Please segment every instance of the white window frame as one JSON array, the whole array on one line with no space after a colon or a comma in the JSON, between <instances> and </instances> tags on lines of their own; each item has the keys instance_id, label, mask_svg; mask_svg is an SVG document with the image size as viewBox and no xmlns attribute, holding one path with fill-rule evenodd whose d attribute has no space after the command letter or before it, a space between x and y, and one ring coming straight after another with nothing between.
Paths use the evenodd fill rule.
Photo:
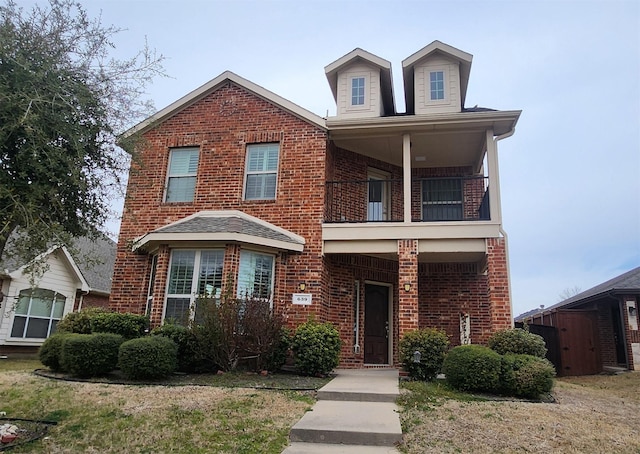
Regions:
<instances>
[{"instance_id":1,"label":"white window frame","mask_svg":"<svg viewBox=\"0 0 640 454\"><path fill-rule=\"evenodd\" d=\"M351 105L355 107L356 106L361 106L365 104L366 96L366 80L364 76L360 77L350 77L351 87L350 91L351 93ZM354 96L354 89L362 89L362 95L358 94ZM360 85L358 82L358 87L355 87L354 84L357 81L362 81L361 88ZM354 99L360 101L360 97L362 102L358 102L354 102Z\"/></svg>"},{"instance_id":2,"label":"white window frame","mask_svg":"<svg viewBox=\"0 0 640 454\"><path fill-rule=\"evenodd\" d=\"M246 148L245 170L243 190L243 199L248 201L263 200L274 200L277 198L278 186L278 178L279 172L281 151L279 142L271 142L269 143L262 143L248 144ZM250 170L250 158L252 151L267 147L271 147L276 145L277 149L277 161L275 169L261 170ZM261 176L271 175L272 173L275 177L275 181L273 193L273 197L269 195L265 196L265 184L263 179L261 197L256 197L252 196L248 198L247 190L247 186L250 176Z\"/></svg>"},{"instance_id":3,"label":"white window frame","mask_svg":"<svg viewBox=\"0 0 640 454\"><path fill-rule=\"evenodd\" d=\"M197 182L197 169L199 165L200 157L200 151L199 147L182 147L178 148L171 148L169 152L167 168L167 175L165 185L165 193L163 199L165 203L188 203L194 201L195 197ZM197 154L196 166L195 170L191 171L181 172L171 173L171 169L173 156L179 152L184 152L186 151L195 151ZM182 200L169 200L170 192L170 186L173 179L187 179L193 180L193 192L190 198Z\"/></svg>"},{"instance_id":4,"label":"white window frame","mask_svg":"<svg viewBox=\"0 0 640 454\"><path fill-rule=\"evenodd\" d=\"M15 309L9 335L11 339L30 340L34 339L41 340L48 338L55 331L54 320L56 324L64 317L67 300L66 296L54 290L45 288L36 288L32 289L29 288L20 290L18 302L22 297L23 292L27 292L29 298L27 303L26 314L18 313L19 302ZM36 291L51 292L52 296L51 305L48 316L38 315L32 315L32 311L34 295ZM27 337L26 334L31 320L48 320L47 332L45 337ZM17 318L26 318L22 332L22 336L13 336L14 326ZM62 303L62 308L60 317L54 316L55 302Z\"/></svg>"},{"instance_id":5,"label":"white window frame","mask_svg":"<svg viewBox=\"0 0 640 454\"><path fill-rule=\"evenodd\" d=\"M169 265L167 275L167 279L163 311L163 320L166 320L168 303L170 298L179 299L185 299L189 298L189 309L188 320L190 321L195 318L197 298L200 296L198 289L200 282L200 277L202 261L202 252L214 251L222 252L222 256L221 263L224 264L224 249L220 248L208 248L204 249L172 249L169 261ZM171 275L174 257L177 252L194 252L193 267L191 277L190 293L169 293L171 285ZM219 299L224 278L221 269L220 287L212 289L208 295ZM182 320L176 320L179 322Z\"/></svg>"},{"instance_id":6,"label":"white window frame","mask_svg":"<svg viewBox=\"0 0 640 454\"><path fill-rule=\"evenodd\" d=\"M268 298L263 298L265 301L268 300L272 309L273 303L273 298L275 279L275 271L276 255L247 249L242 249L240 252L237 282L237 287L236 294L239 299L255 297L254 293L249 293L247 289L246 279L243 279L243 258L246 258L249 254L255 256L270 257L272 261L271 264ZM255 279L255 266L252 270Z\"/></svg>"},{"instance_id":7,"label":"white window frame","mask_svg":"<svg viewBox=\"0 0 640 454\"><path fill-rule=\"evenodd\" d=\"M357 110L368 110L370 106L370 92L369 94L370 86L370 75L365 73L352 73L347 76L347 94L346 107L348 111ZM364 79L364 100L363 104L353 104L352 91L353 81L357 79Z\"/></svg>"},{"instance_id":8,"label":"white window frame","mask_svg":"<svg viewBox=\"0 0 640 454\"><path fill-rule=\"evenodd\" d=\"M443 66L426 66L423 73L424 83L424 100L425 106L436 105L446 105L450 104L449 69ZM431 99L430 75L435 72L443 72L443 83L444 95L443 99Z\"/></svg>"},{"instance_id":9,"label":"white window frame","mask_svg":"<svg viewBox=\"0 0 640 454\"><path fill-rule=\"evenodd\" d=\"M429 97L430 101L440 101L445 99L445 95L446 91L445 86L445 72L437 70L435 71L429 71ZM433 81L431 80L433 75L436 75L436 79L435 83L439 82L437 79L437 75L441 75L443 80L439 81L442 83L442 89L436 88L436 91L432 86ZM442 97L438 97L434 98L434 94L439 95L441 91Z\"/></svg>"}]
</instances>

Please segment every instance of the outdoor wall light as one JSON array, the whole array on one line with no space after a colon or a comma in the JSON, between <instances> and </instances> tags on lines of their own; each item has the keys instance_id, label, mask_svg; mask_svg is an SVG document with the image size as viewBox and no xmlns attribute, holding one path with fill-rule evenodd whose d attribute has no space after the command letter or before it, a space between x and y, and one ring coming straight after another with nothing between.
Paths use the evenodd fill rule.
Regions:
<instances>
[{"instance_id":1,"label":"outdoor wall light","mask_svg":"<svg viewBox=\"0 0 640 454\"><path fill-rule=\"evenodd\" d=\"M406 283L405 282L404 287L405 292L407 292L411 291L411 285L410 283Z\"/></svg>"},{"instance_id":2,"label":"outdoor wall light","mask_svg":"<svg viewBox=\"0 0 640 454\"><path fill-rule=\"evenodd\" d=\"M628 308L629 314L631 317L635 316L636 312L636 307L632 306L629 306Z\"/></svg>"},{"instance_id":3,"label":"outdoor wall light","mask_svg":"<svg viewBox=\"0 0 640 454\"><path fill-rule=\"evenodd\" d=\"M306 287L306 283L303 282L299 284L299 287L300 291L305 291Z\"/></svg>"},{"instance_id":4,"label":"outdoor wall light","mask_svg":"<svg viewBox=\"0 0 640 454\"><path fill-rule=\"evenodd\" d=\"M413 354L413 362L416 363L420 363L421 361L421 352L416 350Z\"/></svg>"}]
</instances>

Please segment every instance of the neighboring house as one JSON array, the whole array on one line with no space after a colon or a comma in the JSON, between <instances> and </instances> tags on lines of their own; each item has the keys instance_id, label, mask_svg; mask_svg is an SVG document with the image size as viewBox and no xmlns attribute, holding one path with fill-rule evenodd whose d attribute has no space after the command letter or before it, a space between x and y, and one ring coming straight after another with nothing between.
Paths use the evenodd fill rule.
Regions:
<instances>
[{"instance_id":1,"label":"neighboring house","mask_svg":"<svg viewBox=\"0 0 640 454\"><path fill-rule=\"evenodd\" d=\"M497 142L513 134L520 112L464 107L472 56L436 40L402 62L406 113L396 113L390 62L358 48L324 68L337 105L337 116L324 119L231 72L225 72L136 126L124 136L141 135L129 182L119 240L110 304L115 310L149 314L153 326L166 320L193 317L198 294L227 292L269 299L277 311L283 311L292 327L312 317L335 324L343 340L340 367L398 364L398 341L405 332L421 327L438 327L447 331L453 343L485 343L493 331L512 326L506 241L502 227Z\"/></svg>"},{"instance_id":2,"label":"neighboring house","mask_svg":"<svg viewBox=\"0 0 640 454\"><path fill-rule=\"evenodd\" d=\"M58 321L68 313L86 307L107 307L111 286L111 278L117 244L106 236L93 242L83 238L75 241L72 254L66 247L54 247L39 256L36 260L42 260L44 272L34 278L26 269L28 264L21 264L12 259L0 264L0 289L3 297L0 303L0 353L5 354L13 352L22 353L35 352L45 339L54 332Z\"/></svg>"},{"instance_id":3,"label":"neighboring house","mask_svg":"<svg viewBox=\"0 0 640 454\"><path fill-rule=\"evenodd\" d=\"M640 303L640 266L550 307L528 312L517 317L516 324L527 323L531 332L544 336L549 350L548 358L555 364L559 375L585 375L596 374L608 369L622 368L632 370L640 370L640 332L638 328L638 310Z\"/></svg>"}]
</instances>

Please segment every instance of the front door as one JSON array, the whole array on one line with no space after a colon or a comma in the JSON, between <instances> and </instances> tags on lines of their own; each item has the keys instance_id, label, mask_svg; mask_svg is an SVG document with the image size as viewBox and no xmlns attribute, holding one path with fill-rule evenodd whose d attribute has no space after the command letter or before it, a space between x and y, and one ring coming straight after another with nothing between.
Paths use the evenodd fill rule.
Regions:
<instances>
[{"instance_id":1,"label":"front door","mask_svg":"<svg viewBox=\"0 0 640 454\"><path fill-rule=\"evenodd\" d=\"M369 168L368 173L367 219L367 221L384 221L389 220L390 192L389 180L390 176L388 173Z\"/></svg>"},{"instance_id":2,"label":"front door","mask_svg":"<svg viewBox=\"0 0 640 454\"><path fill-rule=\"evenodd\" d=\"M389 288L385 286L366 284L365 289L365 321L364 344L364 362L367 364L388 364L388 356L389 314Z\"/></svg>"}]
</instances>

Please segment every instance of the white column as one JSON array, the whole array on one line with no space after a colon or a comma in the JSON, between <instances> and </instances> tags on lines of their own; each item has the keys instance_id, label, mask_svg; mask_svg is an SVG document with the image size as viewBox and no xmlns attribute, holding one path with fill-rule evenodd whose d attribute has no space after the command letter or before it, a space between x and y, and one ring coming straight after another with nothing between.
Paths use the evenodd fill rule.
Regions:
<instances>
[{"instance_id":1,"label":"white column","mask_svg":"<svg viewBox=\"0 0 640 454\"><path fill-rule=\"evenodd\" d=\"M493 137L493 130L491 129L486 131L487 163L488 168L489 186L490 217L492 222L502 223L500 195L499 172L498 163L497 144Z\"/></svg>"},{"instance_id":2,"label":"white column","mask_svg":"<svg viewBox=\"0 0 640 454\"><path fill-rule=\"evenodd\" d=\"M403 220L406 224L411 222L411 149L410 134L404 134L403 137L403 197L404 205Z\"/></svg>"}]
</instances>

